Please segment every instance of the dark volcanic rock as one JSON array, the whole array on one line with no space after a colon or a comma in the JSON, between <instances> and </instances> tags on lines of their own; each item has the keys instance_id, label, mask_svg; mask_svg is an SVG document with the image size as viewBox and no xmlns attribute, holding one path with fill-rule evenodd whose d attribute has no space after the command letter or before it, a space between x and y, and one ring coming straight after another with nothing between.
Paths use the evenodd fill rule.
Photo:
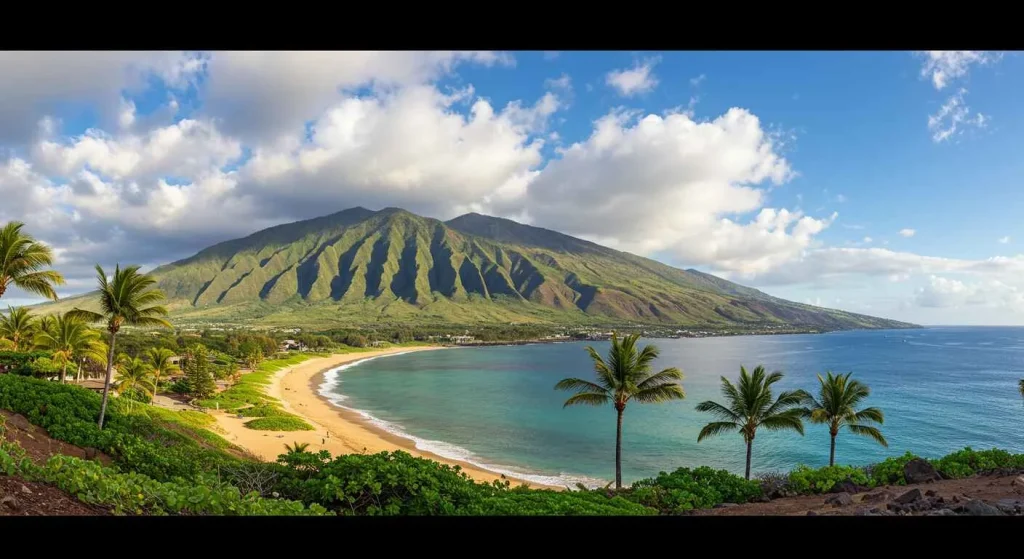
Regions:
<instances>
[{"instance_id":1,"label":"dark volcanic rock","mask_svg":"<svg viewBox=\"0 0 1024 559\"><path fill-rule=\"evenodd\" d=\"M908 491L902 494L895 498L894 502L901 504L911 504L924 498L920 489L915 488Z\"/></svg>"},{"instance_id":2,"label":"dark volcanic rock","mask_svg":"<svg viewBox=\"0 0 1024 559\"><path fill-rule=\"evenodd\" d=\"M904 473L907 484L924 483L934 481L941 480L942 478L932 465L923 459L915 458L907 463L904 467Z\"/></svg>"},{"instance_id":3,"label":"dark volcanic rock","mask_svg":"<svg viewBox=\"0 0 1024 559\"><path fill-rule=\"evenodd\" d=\"M0 499L0 505L4 506L12 510L20 510L20 504L15 497L8 495Z\"/></svg>"},{"instance_id":4,"label":"dark volcanic rock","mask_svg":"<svg viewBox=\"0 0 1024 559\"><path fill-rule=\"evenodd\" d=\"M814 511L807 511L806 516L818 516L818 513Z\"/></svg>"},{"instance_id":5,"label":"dark volcanic rock","mask_svg":"<svg viewBox=\"0 0 1024 559\"><path fill-rule=\"evenodd\" d=\"M714 505L713 509L714 508L718 509L721 508L728 508L738 506L736 503L721 503Z\"/></svg>"},{"instance_id":6,"label":"dark volcanic rock","mask_svg":"<svg viewBox=\"0 0 1024 559\"><path fill-rule=\"evenodd\" d=\"M956 516L956 513L950 509L942 508L928 511L923 514L926 516Z\"/></svg>"},{"instance_id":7,"label":"dark volcanic rock","mask_svg":"<svg viewBox=\"0 0 1024 559\"><path fill-rule=\"evenodd\" d=\"M995 507L1007 514L1016 514L1021 513L1024 508L1024 501L1014 499L1004 498L995 503Z\"/></svg>"},{"instance_id":8,"label":"dark volcanic rock","mask_svg":"<svg viewBox=\"0 0 1024 559\"><path fill-rule=\"evenodd\" d=\"M970 500L961 505L961 510L966 514L972 516L1002 516L1003 512L999 509L980 500Z\"/></svg>"},{"instance_id":9,"label":"dark volcanic rock","mask_svg":"<svg viewBox=\"0 0 1024 559\"><path fill-rule=\"evenodd\" d=\"M843 493L855 494L864 490L862 487L855 484L849 480L845 480L833 486L829 492L834 494Z\"/></svg>"},{"instance_id":10,"label":"dark volcanic rock","mask_svg":"<svg viewBox=\"0 0 1024 559\"><path fill-rule=\"evenodd\" d=\"M830 504L836 506L845 506L854 503L850 494L845 492L843 493L839 493L828 497L825 501L826 504Z\"/></svg>"},{"instance_id":11,"label":"dark volcanic rock","mask_svg":"<svg viewBox=\"0 0 1024 559\"><path fill-rule=\"evenodd\" d=\"M888 501L892 498L892 494L886 491L880 491L878 492L866 494L861 498L861 502L868 503L880 503Z\"/></svg>"}]
</instances>

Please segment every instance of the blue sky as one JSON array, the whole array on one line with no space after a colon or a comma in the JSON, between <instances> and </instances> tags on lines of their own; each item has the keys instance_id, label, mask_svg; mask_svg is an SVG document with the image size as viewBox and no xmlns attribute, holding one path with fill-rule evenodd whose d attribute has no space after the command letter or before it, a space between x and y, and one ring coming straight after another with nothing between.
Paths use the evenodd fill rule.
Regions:
<instances>
[{"instance_id":1,"label":"blue sky","mask_svg":"<svg viewBox=\"0 0 1024 559\"><path fill-rule=\"evenodd\" d=\"M133 262L152 266L189 255L211 243L247 234L260 228L361 205L372 208L395 206L446 220L468 210L500 215L590 239L682 267L696 267L787 299L928 324L1022 324L1024 316L1024 257L1019 257L1024 160L1019 156L1024 129L1022 60L1017 54L976 52L562 52L386 53L8 53L0 56L0 129L0 220L19 219L56 248L72 294L91 287L93 263ZM17 305L34 299L15 290L4 299Z\"/></svg>"}]
</instances>

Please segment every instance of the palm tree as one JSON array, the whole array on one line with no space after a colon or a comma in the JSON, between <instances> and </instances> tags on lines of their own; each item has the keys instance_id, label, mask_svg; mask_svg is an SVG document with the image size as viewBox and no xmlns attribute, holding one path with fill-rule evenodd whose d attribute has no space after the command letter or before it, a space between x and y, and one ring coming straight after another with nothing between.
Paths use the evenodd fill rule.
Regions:
<instances>
[{"instance_id":1,"label":"palm tree","mask_svg":"<svg viewBox=\"0 0 1024 559\"><path fill-rule=\"evenodd\" d=\"M24 290L54 300L58 299L54 289L54 285L63 285L64 279L60 273L52 270L42 270L41 268L52 265L53 256L52 251L47 245L37 242L34 238L21 232L24 223L13 221L6 224L0 231L0 298L12 284Z\"/></svg>"},{"instance_id":2,"label":"palm tree","mask_svg":"<svg viewBox=\"0 0 1024 559\"><path fill-rule=\"evenodd\" d=\"M682 372L676 368L667 368L652 374L650 366L660 353L656 346L649 345L637 350L638 334L628 335L620 341L617 334L613 334L607 360L603 359L592 346L586 348L593 362L597 379L596 383L577 378L566 378L556 384L555 389L577 392L565 401L564 407L580 404L593 405L613 404L617 414L616 451L616 490L621 488L621 451L623 411L631 399L643 403L655 403L683 399L685 395L682 386L676 382L683 378Z\"/></svg>"},{"instance_id":3,"label":"palm tree","mask_svg":"<svg viewBox=\"0 0 1024 559\"><path fill-rule=\"evenodd\" d=\"M110 282L101 266L96 265L98 279L101 313L75 308L67 314L91 322L106 321L109 334L107 368L98 426L102 430L108 399L108 395L112 377L112 371L117 333L123 325L160 326L171 328L171 324L161 317L168 314L167 308L157 304L165 298L163 292L153 287L156 282L150 275L139 273L139 266L129 266L122 270L118 264Z\"/></svg>"},{"instance_id":4,"label":"palm tree","mask_svg":"<svg viewBox=\"0 0 1024 559\"><path fill-rule=\"evenodd\" d=\"M299 453L306 452L309 446L309 443L292 442L292 446L286 443L285 445L287 452L292 453Z\"/></svg>"},{"instance_id":5,"label":"palm tree","mask_svg":"<svg viewBox=\"0 0 1024 559\"><path fill-rule=\"evenodd\" d=\"M103 352L99 332L89 328L82 320L58 314L54 317L43 317L50 319L50 327L41 329L34 340L35 346L52 352L54 360L62 366L60 382L65 384L68 364L77 359Z\"/></svg>"},{"instance_id":6,"label":"palm tree","mask_svg":"<svg viewBox=\"0 0 1024 559\"><path fill-rule=\"evenodd\" d=\"M166 348L157 347L153 347L146 352L145 356L149 361L153 370L154 380L154 397L159 387L159 382L162 377L180 371L179 366L170 361L175 356L174 352Z\"/></svg>"},{"instance_id":7,"label":"palm tree","mask_svg":"<svg viewBox=\"0 0 1024 559\"><path fill-rule=\"evenodd\" d=\"M829 466L834 466L836 438L841 427L845 425L852 433L870 437L887 448L888 443L878 428L863 423L876 423L880 425L884 423L884 414L880 409L872 407L856 412L855 407L870 395L870 389L858 381L849 379L852 373L835 375L828 371L825 377L817 375L820 385L819 400L805 391L800 391L803 404L808 407L802 409L803 415L813 423L828 424L831 440Z\"/></svg>"},{"instance_id":8,"label":"palm tree","mask_svg":"<svg viewBox=\"0 0 1024 559\"><path fill-rule=\"evenodd\" d=\"M9 340L13 343L13 350L16 351L30 349L32 337L35 333L37 329L37 321L25 307L20 307L16 308L10 307L7 316L0 315L0 336Z\"/></svg>"},{"instance_id":9,"label":"palm tree","mask_svg":"<svg viewBox=\"0 0 1024 559\"><path fill-rule=\"evenodd\" d=\"M149 364L137 357L130 357L125 354L120 354L118 361L118 380L115 387L119 395L123 396L132 391L137 391L150 396L154 395L154 387L152 378L152 369ZM128 406L131 411L134 400L128 397Z\"/></svg>"},{"instance_id":10,"label":"palm tree","mask_svg":"<svg viewBox=\"0 0 1024 559\"><path fill-rule=\"evenodd\" d=\"M706 425L698 434L698 442L721 433L736 431L742 435L747 446L745 476L749 481L752 455L752 445L759 427L770 430L794 430L803 435L802 410L796 407L801 401L801 391L783 391L773 402L771 386L783 378L783 373L777 371L767 375L763 366L757 366L751 374L742 365L738 388L725 378L721 376L721 390L727 402L726 406L713 401L704 401L696 406L696 411L713 413L721 420Z\"/></svg>"}]
</instances>

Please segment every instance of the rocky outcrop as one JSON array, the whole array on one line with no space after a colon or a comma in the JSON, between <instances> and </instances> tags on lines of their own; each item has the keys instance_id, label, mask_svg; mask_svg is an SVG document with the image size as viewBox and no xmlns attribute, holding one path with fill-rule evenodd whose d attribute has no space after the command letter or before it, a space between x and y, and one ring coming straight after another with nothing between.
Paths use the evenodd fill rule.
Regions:
<instances>
[{"instance_id":1,"label":"rocky outcrop","mask_svg":"<svg viewBox=\"0 0 1024 559\"><path fill-rule=\"evenodd\" d=\"M942 480L941 476L931 464L924 459L915 458L904 465L904 474L907 484L913 484L924 483Z\"/></svg>"}]
</instances>

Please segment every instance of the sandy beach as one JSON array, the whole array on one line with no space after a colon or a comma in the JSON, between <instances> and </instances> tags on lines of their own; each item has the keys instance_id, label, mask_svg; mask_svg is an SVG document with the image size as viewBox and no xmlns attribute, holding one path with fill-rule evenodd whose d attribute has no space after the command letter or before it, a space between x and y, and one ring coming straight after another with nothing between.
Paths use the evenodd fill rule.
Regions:
<instances>
[{"instance_id":1,"label":"sandy beach","mask_svg":"<svg viewBox=\"0 0 1024 559\"><path fill-rule=\"evenodd\" d=\"M266 392L268 396L278 399L285 410L301 417L314 427L314 431L279 432L251 430L243 425L251 418L241 419L223 412L215 412L216 419L226 439L265 460L272 461L285 451L285 445L297 442L309 444L310 450L317 451L325 449L334 455L402 450L414 455L461 467L463 471L476 480L488 482L498 479L508 479L515 485L525 483L531 486L558 489L516 479L483 469L471 464L441 457L415 448L413 441L391 434L368 423L357 413L334 406L317 392L326 372L340 365L382 355L441 349L437 347L415 347L411 348L393 348L310 359L298 365L278 371L272 378Z\"/></svg>"}]
</instances>

